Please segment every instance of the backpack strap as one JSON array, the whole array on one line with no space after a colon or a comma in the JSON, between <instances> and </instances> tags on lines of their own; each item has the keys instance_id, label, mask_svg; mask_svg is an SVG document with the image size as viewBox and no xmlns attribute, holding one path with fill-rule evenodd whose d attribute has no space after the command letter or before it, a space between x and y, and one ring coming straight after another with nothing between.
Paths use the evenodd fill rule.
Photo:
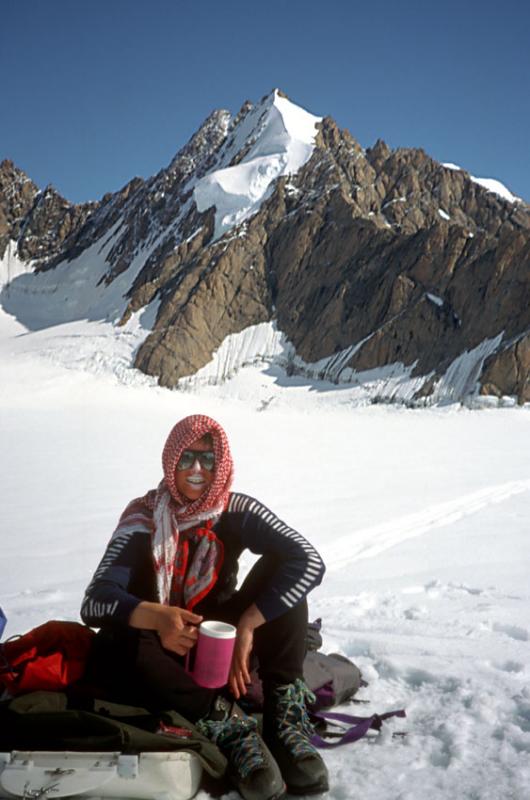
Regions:
<instances>
[{"instance_id":1,"label":"backpack strap","mask_svg":"<svg viewBox=\"0 0 530 800\"><path fill-rule=\"evenodd\" d=\"M311 743L320 748L333 748L345 744L357 741L365 736L370 729L380 730L384 721L392 717L406 717L405 709L401 709L380 714L375 714L369 717L363 717L333 712L312 712L311 717L325 722L330 721L334 721L344 723L350 726L339 736L338 739L332 742L315 733L311 738Z\"/></svg>"}]
</instances>

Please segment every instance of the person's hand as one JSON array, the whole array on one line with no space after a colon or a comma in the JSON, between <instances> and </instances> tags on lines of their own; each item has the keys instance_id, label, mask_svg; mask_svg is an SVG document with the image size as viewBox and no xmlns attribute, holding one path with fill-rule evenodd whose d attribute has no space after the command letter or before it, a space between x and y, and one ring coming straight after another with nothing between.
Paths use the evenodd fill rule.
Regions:
<instances>
[{"instance_id":1,"label":"person's hand","mask_svg":"<svg viewBox=\"0 0 530 800\"><path fill-rule=\"evenodd\" d=\"M247 693L247 687L251 682L249 667L251 653L253 644L254 630L265 622L265 618L254 603L243 614L240 619L237 628L236 640L228 682L231 691L236 699Z\"/></svg>"},{"instance_id":2,"label":"person's hand","mask_svg":"<svg viewBox=\"0 0 530 800\"><path fill-rule=\"evenodd\" d=\"M141 629L154 630L158 633L162 646L166 649L181 655L186 655L190 649L196 642L198 635L197 625L203 620L202 616L193 613L185 609L142 600L133 611L129 619L129 623L132 627Z\"/></svg>"},{"instance_id":3,"label":"person's hand","mask_svg":"<svg viewBox=\"0 0 530 800\"><path fill-rule=\"evenodd\" d=\"M253 640L253 630L248 627L242 627L238 626L236 639L228 682L231 692L237 700L241 695L245 695L247 691L247 686L251 681L249 669L250 655L252 650Z\"/></svg>"},{"instance_id":4,"label":"person's hand","mask_svg":"<svg viewBox=\"0 0 530 800\"><path fill-rule=\"evenodd\" d=\"M162 646L166 649L181 655L186 655L191 648L195 645L198 635L198 630L197 626L202 620L202 616L193 613L185 609L171 606L161 606L162 612L159 617L157 626L157 630Z\"/></svg>"}]
</instances>

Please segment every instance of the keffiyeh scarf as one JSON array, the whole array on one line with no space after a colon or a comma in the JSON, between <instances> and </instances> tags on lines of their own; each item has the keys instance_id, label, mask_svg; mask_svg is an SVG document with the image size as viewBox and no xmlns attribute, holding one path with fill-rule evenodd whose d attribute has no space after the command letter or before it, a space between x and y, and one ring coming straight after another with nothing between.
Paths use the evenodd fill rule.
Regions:
<instances>
[{"instance_id":1,"label":"keffiyeh scarf","mask_svg":"<svg viewBox=\"0 0 530 800\"><path fill-rule=\"evenodd\" d=\"M227 505L233 477L233 464L226 434L216 421L204 415L192 415L178 422L170 432L162 453L163 478L156 490L151 490L144 496L131 501L121 516L113 537L134 531L150 532L159 603L181 606L191 610L215 585L223 560L223 545L211 529ZM183 451L207 434L212 436L215 461L213 481L197 500L191 501L179 493L175 483L176 467Z\"/></svg>"}]
</instances>

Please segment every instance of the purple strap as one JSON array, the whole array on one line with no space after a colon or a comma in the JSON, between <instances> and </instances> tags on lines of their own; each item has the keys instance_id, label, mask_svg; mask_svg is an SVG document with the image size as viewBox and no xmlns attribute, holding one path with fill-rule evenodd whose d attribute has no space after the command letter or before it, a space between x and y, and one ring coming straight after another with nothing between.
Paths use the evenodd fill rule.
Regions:
<instances>
[{"instance_id":1,"label":"purple strap","mask_svg":"<svg viewBox=\"0 0 530 800\"><path fill-rule=\"evenodd\" d=\"M375 714L370 717L362 717L346 714L331 712L313 712L312 717L326 721L329 720L346 723L351 726L338 739L332 742L316 734L311 737L311 743L320 748L331 748L357 741L366 735L370 729L380 730L383 721L392 717L406 717L406 713L404 709L379 714Z\"/></svg>"}]
</instances>

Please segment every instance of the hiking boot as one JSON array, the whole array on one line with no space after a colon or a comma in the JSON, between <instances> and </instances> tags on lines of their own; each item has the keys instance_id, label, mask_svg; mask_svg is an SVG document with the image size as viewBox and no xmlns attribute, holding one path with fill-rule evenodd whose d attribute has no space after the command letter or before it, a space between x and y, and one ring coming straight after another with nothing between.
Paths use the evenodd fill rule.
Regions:
<instances>
[{"instance_id":1,"label":"hiking boot","mask_svg":"<svg viewBox=\"0 0 530 800\"><path fill-rule=\"evenodd\" d=\"M199 721L196 726L200 732L217 745L228 761L228 776L245 800L282 800L285 795L285 784L277 763L257 731L257 721L253 718L245 715L239 716L237 712L229 715L225 713L221 719L212 718ZM239 714L244 714L238 708Z\"/></svg>"},{"instance_id":2,"label":"hiking boot","mask_svg":"<svg viewBox=\"0 0 530 800\"><path fill-rule=\"evenodd\" d=\"M314 696L300 679L290 684L272 686L266 697L264 716L264 738L279 766L287 787L288 794L315 794L329 790L328 772L322 758L310 740L314 732L306 707L306 699L310 702L314 702Z\"/></svg>"}]
</instances>

